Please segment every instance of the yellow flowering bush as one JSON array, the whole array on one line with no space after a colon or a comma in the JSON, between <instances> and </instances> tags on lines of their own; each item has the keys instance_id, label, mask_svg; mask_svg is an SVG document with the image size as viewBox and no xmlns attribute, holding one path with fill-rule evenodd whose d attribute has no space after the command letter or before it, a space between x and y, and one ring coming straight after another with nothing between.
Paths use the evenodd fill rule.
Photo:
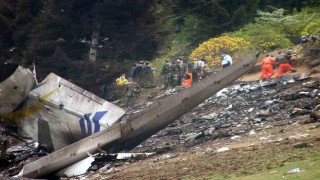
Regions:
<instances>
[{"instance_id":1,"label":"yellow flowering bush","mask_svg":"<svg viewBox=\"0 0 320 180\"><path fill-rule=\"evenodd\" d=\"M206 59L207 63L208 64L210 68L214 68L222 66L221 65L221 53L226 50L229 54L233 56L233 59L236 59L236 53L246 50L250 47L250 43L248 42L243 38L236 37L232 37L227 35L226 35L221 36L216 38L212 38L207 41L206 41L199 45L199 47L194 50L189 57L190 61L195 61L200 59L202 58Z\"/></svg>"}]
</instances>

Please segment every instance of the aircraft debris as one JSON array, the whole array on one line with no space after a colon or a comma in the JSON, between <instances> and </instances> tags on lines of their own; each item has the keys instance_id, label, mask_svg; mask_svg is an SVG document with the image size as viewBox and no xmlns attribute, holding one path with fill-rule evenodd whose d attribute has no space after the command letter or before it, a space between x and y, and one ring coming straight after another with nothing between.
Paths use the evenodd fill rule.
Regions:
<instances>
[{"instance_id":1,"label":"aircraft debris","mask_svg":"<svg viewBox=\"0 0 320 180\"><path fill-rule=\"evenodd\" d=\"M194 85L181 91L177 94L166 98L150 106L146 110L142 112L123 119L121 122L118 122L103 130L52 153L38 160L25 165L21 173L23 177L29 177L33 178L37 177L41 177L49 173L56 171L81 160L85 157L87 152L93 154L102 148L108 152L117 152L124 150L132 149L145 140L168 125L181 116L210 97L223 88L232 83L239 77L248 72L254 65L256 61L256 57L254 55L250 55L243 60L236 63L217 74L209 78L206 78Z\"/></svg>"},{"instance_id":2,"label":"aircraft debris","mask_svg":"<svg viewBox=\"0 0 320 180\"><path fill-rule=\"evenodd\" d=\"M0 83L0 116L4 115L11 112L17 108L19 104L20 104L24 101L28 94L30 90L34 87L35 83L35 81L33 75L31 71L15 64L7 63L8 64L3 64L4 67L2 69Z\"/></svg>"},{"instance_id":3,"label":"aircraft debris","mask_svg":"<svg viewBox=\"0 0 320 180\"><path fill-rule=\"evenodd\" d=\"M218 153L225 152L230 150L229 147L222 147L216 150Z\"/></svg>"},{"instance_id":4,"label":"aircraft debris","mask_svg":"<svg viewBox=\"0 0 320 180\"><path fill-rule=\"evenodd\" d=\"M63 177L69 177L78 176L84 174L89 170L98 171L96 170L103 171L112 171L114 165L110 164L110 163L115 161L118 160L138 160L143 159L155 154L156 153L120 153L112 154L102 153L98 153L94 155L92 155L88 153L88 157L82 160L55 173L56 176Z\"/></svg>"},{"instance_id":5,"label":"aircraft debris","mask_svg":"<svg viewBox=\"0 0 320 180\"><path fill-rule=\"evenodd\" d=\"M24 101L25 96L19 96L19 103L24 99L23 105L13 111L14 106L10 108L10 113L0 114L3 117L7 119L14 120L17 124L19 131L19 135L37 140L41 145L46 146L49 151L57 150L92 134L100 131L119 121L120 118L125 114L125 110L112 104L101 98L83 89L60 77L52 73L51 73L39 84L29 92L27 88L24 95L29 96ZM23 83L17 80L23 78L25 75L28 71L19 66L13 75L16 83ZM6 87L4 83L8 82L12 83L9 78L2 83L0 85ZM31 84L21 84L22 87L26 86L32 88ZM3 109L2 112L6 112L8 111Z\"/></svg>"}]
</instances>

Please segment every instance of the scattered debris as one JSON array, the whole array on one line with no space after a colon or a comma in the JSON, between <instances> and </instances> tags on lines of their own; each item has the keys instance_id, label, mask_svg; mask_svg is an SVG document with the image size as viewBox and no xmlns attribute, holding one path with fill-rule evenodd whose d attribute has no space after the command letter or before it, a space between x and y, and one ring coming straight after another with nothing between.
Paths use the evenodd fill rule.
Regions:
<instances>
[{"instance_id":1,"label":"scattered debris","mask_svg":"<svg viewBox=\"0 0 320 180\"><path fill-rule=\"evenodd\" d=\"M60 177L69 177L78 176L84 174L89 170L95 171L99 170L100 171L107 171L108 173L112 171L115 171L114 165L113 165L109 163L115 162L118 160L124 161L125 160L138 160L143 159L155 154L156 153L122 153L112 154L100 153L93 155L92 155L88 153L88 157L76 163L57 172L56 175Z\"/></svg>"},{"instance_id":2,"label":"scattered debris","mask_svg":"<svg viewBox=\"0 0 320 180\"><path fill-rule=\"evenodd\" d=\"M227 151L231 150L227 147L222 147L216 150L218 153Z\"/></svg>"},{"instance_id":3,"label":"scattered debris","mask_svg":"<svg viewBox=\"0 0 320 180\"><path fill-rule=\"evenodd\" d=\"M289 139L299 139L304 138L309 136L309 134L296 134L298 135L290 136Z\"/></svg>"},{"instance_id":4,"label":"scattered debris","mask_svg":"<svg viewBox=\"0 0 320 180\"><path fill-rule=\"evenodd\" d=\"M293 174L302 172L305 170L300 170L299 168L295 168L285 173L286 174Z\"/></svg>"}]
</instances>

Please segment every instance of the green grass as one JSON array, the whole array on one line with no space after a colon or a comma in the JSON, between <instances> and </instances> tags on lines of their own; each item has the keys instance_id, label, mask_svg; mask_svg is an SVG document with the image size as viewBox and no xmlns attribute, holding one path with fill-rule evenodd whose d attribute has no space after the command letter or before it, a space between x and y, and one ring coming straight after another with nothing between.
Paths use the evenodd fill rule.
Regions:
<instances>
[{"instance_id":1,"label":"green grass","mask_svg":"<svg viewBox=\"0 0 320 180\"><path fill-rule=\"evenodd\" d=\"M232 178L230 179L245 180L255 180L259 179L260 180L281 179L299 180L301 179L306 180L310 180L319 179L320 177L320 161L319 159L315 160L310 159L306 160L298 161L286 163L284 166L268 170L260 173L247 176L238 177ZM287 174L286 172L296 168L300 168L298 169L303 170L305 171L299 173Z\"/></svg>"},{"instance_id":2,"label":"green grass","mask_svg":"<svg viewBox=\"0 0 320 180\"><path fill-rule=\"evenodd\" d=\"M276 180L280 179L301 180L309 180L320 179L320 148L317 147L312 149L296 149L286 154L284 151L282 155L277 154L279 161L286 161L282 164L277 166L273 166L272 168L267 168L262 170L258 170L253 167L246 169L246 167L241 168L237 172L227 173L225 172L217 174L207 178L207 179L211 179L215 180L219 179L244 180ZM298 168L304 172L288 174L287 171ZM291 161L289 157L295 156L297 155L304 159L302 160L295 160ZM270 159L266 158L269 156L262 156L261 162L265 161L265 162L269 163ZM264 157L267 159L262 159Z\"/></svg>"}]
</instances>

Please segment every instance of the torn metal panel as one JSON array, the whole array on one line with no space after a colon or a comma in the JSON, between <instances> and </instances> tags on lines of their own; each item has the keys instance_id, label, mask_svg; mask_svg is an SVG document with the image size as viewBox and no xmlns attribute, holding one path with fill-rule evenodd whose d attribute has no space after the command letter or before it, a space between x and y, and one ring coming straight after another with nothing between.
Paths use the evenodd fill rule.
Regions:
<instances>
[{"instance_id":1,"label":"torn metal panel","mask_svg":"<svg viewBox=\"0 0 320 180\"><path fill-rule=\"evenodd\" d=\"M150 156L156 154L154 153L118 153L114 155L117 155L117 158L115 159L122 160L134 158L142 158Z\"/></svg>"},{"instance_id":2,"label":"torn metal panel","mask_svg":"<svg viewBox=\"0 0 320 180\"><path fill-rule=\"evenodd\" d=\"M131 149L162 129L172 122L216 93L249 71L253 67L256 62L255 56L251 55L245 59L234 64L216 74L214 74L206 78L189 88L185 89L176 95L170 96L163 100L158 102L158 105L146 110L139 115L130 118L130 119L117 123L106 129L100 132L68 146L38 160L25 165L21 173L22 177L40 177L50 173L54 172L72 164L84 158L87 151L93 154L98 151L98 147L107 150L107 152L118 152L122 150Z\"/></svg>"},{"instance_id":3,"label":"torn metal panel","mask_svg":"<svg viewBox=\"0 0 320 180\"><path fill-rule=\"evenodd\" d=\"M42 127L38 129L38 142L40 142L42 146L46 147L46 149L50 152L52 152L54 149L51 133L48 122L40 119L38 119L38 127Z\"/></svg>"},{"instance_id":4,"label":"torn metal panel","mask_svg":"<svg viewBox=\"0 0 320 180\"><path fill-rule=\"evenodd\" d=\"M35 81L33 75L29 70L24 68L20 66L18 66L14 73L6 79L0 83L0 116L2 116L6 114L11 112L18 107L19 104L23 102L23 101L27 96L30 91L35 84Z\"/></svg>"},{"instance_id":5,"label":"torn metal panel","mask_svg":"<svg viewBox=\"0 0 320 180\"><path fill-rule=\"evenodd\" d=\"M61 170L54 175L56 175L60 177L69 177L78 176L84 174L85 174L92 164L93 161L94 163L95 158L91 156L88 157L68 167Z\"/></svg>"},{"instance_id":6,"label":"torn metal panel","mask_svg":"<svg viewBox=\"0 0 320 180\"><path fill-rule=\"evenodd\" d=\"M70 145L56 151L44 157L30 163L24 166L19 175L25 177L41 177L45 175L49 174L66 167L75 163L87 157L87 153L93 154L99 151L99 149L105 146L110 143L115 141L121 138L121 130L120 125L121 124L117 123L102 131L85 138Z\"/></svg>"},{"instance_id":7,"label":"torn metal panel","mask_svg":"<svg viewBox=\"0 0 320 180\"><path fill-rule=\"evenodd\" d=\"M94 164L96 164L100 157L108 157L108 159L101 160L104 161L121 160L137 159L141 159L146 158L156 153L123 153L111 154L107 154L101 153L103 154L97 153L99 154L91 155L89 153L89 157L86 158L61 170L54 174L60 177L69 177L78 176L86 173L88 170L93 164L93 162L95 162Z\"/></svg>"},{"instance_id":8,"label":"torn metal panel","mask_svg":"<svg viewBox=\"0 0 320 180\"><path fill-rule=\"evenodd\" d=\"M27 98L23 107L10 114L10 118L14 119L18 122L19 132L22 136L30 137L36 140L38 139L40 144L43 143L50 146L53 145L53 149L56 150L79 140L92 134L105 129L119 120L125 113L125 110L91 93L52 73L51 73L36 87L29 93ZM48 136L44 138L39 136L44 129L50 130L50 133L42 134ZM45 127L38 126L40 120L47 123ZM53 142L48 142L44 139L51 140Z\"/></svg>"}]
</instances>

